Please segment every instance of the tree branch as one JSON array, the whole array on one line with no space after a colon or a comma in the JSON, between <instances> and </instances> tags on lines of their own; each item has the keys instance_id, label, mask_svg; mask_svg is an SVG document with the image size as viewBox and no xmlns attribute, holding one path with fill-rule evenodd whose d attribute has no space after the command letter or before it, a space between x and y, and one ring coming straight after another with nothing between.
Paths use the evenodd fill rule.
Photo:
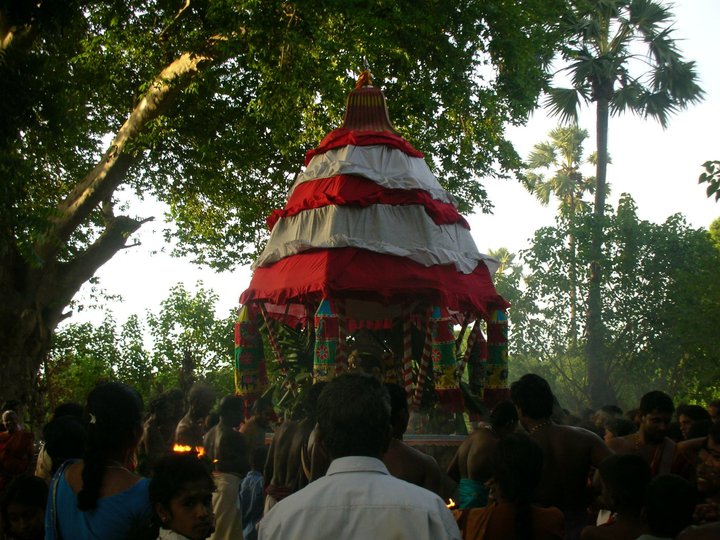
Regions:
<instances>
[{"instance_id":1,"label":"tree branch","mask_svg":"<svg viewBox=\"0 0 720 540\"><path fill-rule=\"evenodd\" d=\"M117 216L110 221L102 234L97 238L95 242L69 262L57 265L55 272L50 272L43 284L44 291L38 294L46 297L44 303L50 312L46 314L46 322L50 328L54 328L62 319L62 311L83 284L91 278L99 268L114 256L117 252L131 246L126 245L127 238L138 230L142 225L155 219L151 217L139 220L124 216Z\"/></svg>"},{"instance_id":2,"label":"tree branch","mask_svg":"<svg viewBox=\"0 0 720 540\"><path fill-rule=\"evenodd\" d=\"M164 111L192 81L197 76L217 59L209 52L204 54L184 53L171 63L158 75L118 132L101 160L75 187L65 200L58 205L57 212L50 231L36 248L37 254L47 262L54 257L73 232L103 200L109 198L113 192L123 181L128 170L136 158L127 153L127 145L145 129L151 121L160 116ZM214 40L209 43L209 51L213 50Z\"/></svg>"}]
</instances>

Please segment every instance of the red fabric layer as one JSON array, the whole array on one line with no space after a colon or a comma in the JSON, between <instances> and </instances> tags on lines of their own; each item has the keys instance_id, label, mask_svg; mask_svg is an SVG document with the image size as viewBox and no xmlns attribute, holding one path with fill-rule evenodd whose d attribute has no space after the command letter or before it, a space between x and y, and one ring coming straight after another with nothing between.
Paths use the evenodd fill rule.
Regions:
<instances>
[{"instance_id":1,"label":"red fabric layer","mask_svg":"<svg viewBox=\"0 0 720 540\"><path fill-rule=\"evenodd\" d=\"M269 266L255 269L249 288L241 295L240 303L245 304L255 301L265 301L274 304L316 304L323 298L357 298L385 304L422 301L454 310L482 314L486 318L491 310L497 308L506 309L509 305L496 291L486 266L480 262L472 274L464 274L457 272L453 265L440 265L425 267L407 258L377 253L357 248L346 248L308 251L287 257Z\"/></svg>"},{"instance_id":2,"label":"red fabric layer","mask_svg":"<svg viewBox=\"0 0 720 540\"><path fill-rule=\"evenodd\" d=\"M330 150L350 145L359 146L382 145L388 146L400 150L406 154L413 157L423 158L424 154L415 149L410 143L398 135L388 131L367 131L353 130L345 128L337 128L326 135L321 142L318 148L310 150L306 153L305 160L306 167L312 158L317 154L321 154Z\"/></svg>"},{"instance_id":3,"label":"red fabric layer","mask_svg":"<svg viewBox=\"0 0 720 540\"><path fill-rule=\"evenodd\" d=\"M452 204L442 202L432 198L427 192L421 189L389 189L363 177L351 175L340 175L332 177L305 182L295 188L284 209L275 209L266 220L269 229L271 230L279 219L296 215L302 211L331 205L344 206L357 206L363 208L376 204L401 205L423 205L427 213L437 225L460 223L466 229L470 228L468 223Z\"/></svg>"}]
</instances>

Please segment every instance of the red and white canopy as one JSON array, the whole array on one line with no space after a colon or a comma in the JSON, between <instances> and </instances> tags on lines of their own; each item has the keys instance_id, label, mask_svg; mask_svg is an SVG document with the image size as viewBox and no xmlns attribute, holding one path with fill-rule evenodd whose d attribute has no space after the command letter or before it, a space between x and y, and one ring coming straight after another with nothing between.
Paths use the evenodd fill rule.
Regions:
<instances>
[{"instance_id":1,"label":"red and white canopy","mask_svg":"<svg viewBox=\"0 0 720 540\"><path fill-rule=\"evenodd\" d=\"M315 306L323 297L377 302L383 305L421 302L445 307L451 310L487 316L491 310L509 305L496 293L491 277L498 266L497 261L479 252L470 233L467 221L458 213L454 197L443 189L420 153L396 133L390 124L382 92L362 79L349 97L343 126L329 133L317 149L308 152L304 169L297 175L284 208L273 212L267 220L272 232L267 245L256 261L250 286L241 296L240 303L264 302L271 313L288 312L287 305Z\"/></svg>"}]
</instances>

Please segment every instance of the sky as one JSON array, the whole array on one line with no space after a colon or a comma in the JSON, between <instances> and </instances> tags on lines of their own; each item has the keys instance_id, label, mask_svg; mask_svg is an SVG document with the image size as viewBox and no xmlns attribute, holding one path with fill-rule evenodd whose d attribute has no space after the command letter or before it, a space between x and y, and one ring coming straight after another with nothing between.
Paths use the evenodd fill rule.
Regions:
<instances>
[{"instance_id":1,"label":"sky","mask_svg":"<svg viewBox=\"0 0 720 540\"><path fill-rule=\"evenodd\" d=\"M621 193L629 193L635 200L640 218L659 223L676 213L682 213L693 227L708 227L720 214L720 204L706 197L704 186L697 183L704 161L720 159L720 71L717 58L718 38L716 21L720 20L720 0L679 0L674 3L675 37L685 58L696 62L700 85L705 91L704 101L672 117L665 131L656 122L628 114L610 119L609 150L612 162L608 167L608 180L613 188L607 202L615 206ZM123 250L101 268L96 274L106 294L118 296L123 300L105 302L105 309L93 309L77 312L64 324L101 320L109 309L120 323L132 314L143 315L148 310L155 311L174 285L182 281L189 290L194 290L198 281L219 293L218 315L225 315L236 306L238 297L249 285L251 273L248 267L239 266L231 271L219 274L207 268L201 268L186 260L174 258L163 252L162 222L146 224L134 237L141 242L139 246ZM557 203L544 207L515 180L484 178L483 183L494 206L493 214L467 216L473 236L481 252L504 247L514 253L527 248L535 230L554 223ZM548 132L557 126L557 119L547 117L540 108L523 127L508 127L508 136L522 157L527 157L534 144L546 140ZM578 123L591 134L585 144L586 156L594 150L594 109L585 108ZM161 213L151 201L132 208L138 216L154 215L161 222ZM82 303L88 303L91 288L86 284L75 299Z\"/></svg>"}]
</instances>

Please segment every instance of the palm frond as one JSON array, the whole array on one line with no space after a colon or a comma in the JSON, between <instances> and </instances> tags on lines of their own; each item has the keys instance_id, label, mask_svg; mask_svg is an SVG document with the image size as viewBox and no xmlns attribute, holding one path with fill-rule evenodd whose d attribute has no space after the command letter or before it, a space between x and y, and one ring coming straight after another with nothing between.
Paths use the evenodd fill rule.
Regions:
<instances>
[{"instance_id":1,"label":"palm frond","mask_svg":"<svg viewBox=\"0 0 720 540\"><path fill-rule=\"evenodd\" d=\"M557 159L556 157L555 148L550 142L546 141L535 145L529 155L526 164L529 169L546 168L555 163Z\"/></svg>"},{"instance_id":2,"label":"palm frond","mask_svg":"<svg viewBox=\"0 0 720 540\"><path fill-rule=\"evenodd\" d=\"M568 123L572 122L577 123L578 115L578 111L580 104L581 93L575 89L561 88L550 88L544 101L544 105L549 108L549 112L551 116L559 116L561 122ZM586 103L587 99L583 97Z\"/></svg>"}]
</instances>

